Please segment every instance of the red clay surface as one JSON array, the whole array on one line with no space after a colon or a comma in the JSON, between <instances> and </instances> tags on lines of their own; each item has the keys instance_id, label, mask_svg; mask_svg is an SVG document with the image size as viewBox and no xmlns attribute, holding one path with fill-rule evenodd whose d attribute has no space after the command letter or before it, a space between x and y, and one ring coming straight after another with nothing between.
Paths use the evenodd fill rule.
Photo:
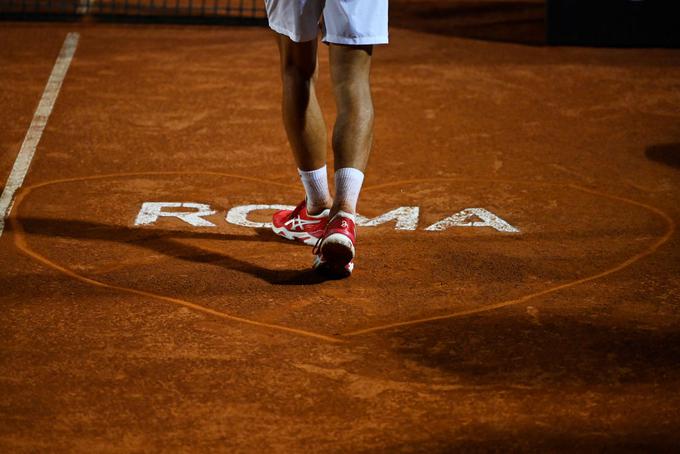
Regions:
<instances>
[{"instance_id":1,"label":"red clay surface","mask_svg":"<svg viewBox=\"0 0 680 454\"><path fill-rule=\"evenodd\" d=\"M63 42L63 33L40 33L40 39L27 39L26 29L11 27L2 27L2 50L0 54L0 106L0 120L2 127L0 137L0 181L4 185L22 142L57 56Z\"/></svg>"},{"instance_id":2,"label":"red clay surface","mask_svg":"<svg viewBox=\"0 0 680 454\"><path fill-rule=\"evenodd\" d=\"M0 447L7 451L198 450L252 451L422 451L534 449L672 449L680 443L679 241L677 237L680 139L680 53L675 50L626 50L534 47L393 28L391 45L376 50L373 77L377 116L375 145L359 210L369 219L401 206L421 207L417 231L397 231L392 224L360 229L357 270L350 280L322 282L309 272L311 249L282 241L269 232L226 223L225 212L238 204L295 204L302 195L280 121L277 56L270 33L261 29L4 24L0 40L15 43L2 51L3 108L2 161L5 168L12 163L65 33L78 30L81 42L0 245L0 352ZM214 227L194 227L170 217L149 226L134 226L141 204L150 201L207 203L215 210ZM484 207L521 230L508 234L485 227L454 227L438 233L424 228L465 208ZM330 124L334 114L324 51L319 94Z\"/></svg>"}]
</instances>

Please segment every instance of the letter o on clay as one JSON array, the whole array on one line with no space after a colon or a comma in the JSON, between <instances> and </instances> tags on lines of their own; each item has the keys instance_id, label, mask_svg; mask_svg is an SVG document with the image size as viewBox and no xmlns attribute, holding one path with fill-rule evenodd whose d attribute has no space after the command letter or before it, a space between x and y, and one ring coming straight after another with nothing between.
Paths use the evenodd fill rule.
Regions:
<instances>
[{"instance_id":1,"label":"letter o on clay","mask_svg":"<svg viewBox=\"0 0 680 454\"><path fill-rule=\"evenodd\" d=\"M244 205L231 208L226 215L226 221L229 223L240 226L251 228L272 228L272 222L256 222L248 220L248 216L251 212L261 210L294 210L296 206L273 204L275 205L261 205Z\"/></svg>"}]
</instances>

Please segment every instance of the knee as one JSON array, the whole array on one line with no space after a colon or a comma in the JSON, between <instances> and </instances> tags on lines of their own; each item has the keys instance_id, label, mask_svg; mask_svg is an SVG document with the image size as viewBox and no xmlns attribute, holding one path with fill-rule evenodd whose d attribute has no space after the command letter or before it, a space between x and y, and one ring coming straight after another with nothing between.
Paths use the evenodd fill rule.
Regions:
<instances>
[{"instance_id":1,"label":"knee","mask_svg":"<svg viewBox=\"0 0 680 454\"><path fill-rule=\"evenodd\" d=\"M317 66L315 62L313 64L307 62L303 63L290 60L282 62L281 75L284 83L291 84L298 84L307 85L314 82L317 77Z\"/></svg>"}]
</instances>

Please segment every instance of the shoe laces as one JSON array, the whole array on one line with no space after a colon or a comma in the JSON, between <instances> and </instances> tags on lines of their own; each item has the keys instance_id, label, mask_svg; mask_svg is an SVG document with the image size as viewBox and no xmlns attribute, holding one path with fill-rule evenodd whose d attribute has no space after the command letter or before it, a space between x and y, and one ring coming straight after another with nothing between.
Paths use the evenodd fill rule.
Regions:
<instances>
[{"instance_id":1,"label":"shoe laces","mask_svg":"<svg viewBox=\"0 0 680 454\"><path fill-rule=\"evenodd\" d=\"M301 203L297 205L290 215L290 219L297 217L302 210L302 209L306 207L306 197Z\"/></svg>"}]
</instances>

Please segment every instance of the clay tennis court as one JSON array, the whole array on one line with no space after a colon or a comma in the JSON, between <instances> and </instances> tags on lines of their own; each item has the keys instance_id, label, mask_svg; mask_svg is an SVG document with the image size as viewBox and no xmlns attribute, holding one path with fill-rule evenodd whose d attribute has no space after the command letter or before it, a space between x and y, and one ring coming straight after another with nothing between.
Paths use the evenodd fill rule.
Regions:
<instances>
[{"instance_id":1,"label":"clay tennis court","mask_svg":"<svg viewBox=\"0 0 680 454\"><path fill-rule=\"evenodd\" d=\"M0 240L0 446L4 452L83 451L97 452L214 451L247 452L436 452L488 450L674 450L680 445L680 246L676 228L680 213L680 52L676 49L549 47L535 42L541 2L529 2L518 25L444 27L442 14L394 16L389 45L375 50L372 75L376 119L374 147L359 208L361 216L355 274L347 280L324 280L310 270L312 248L283 241L266 227L275 205L295 205L303 195L281 122L278 53L266 27L86 23L4 22L0 28L0 180L5 187L32 123L46 121L25 179L17 189ZM68 47L73 53L49 117L35 115L51 74ZM325 49L321 49L319 96L329 126L335 115Z\"/></svg>"}]
</instances>

